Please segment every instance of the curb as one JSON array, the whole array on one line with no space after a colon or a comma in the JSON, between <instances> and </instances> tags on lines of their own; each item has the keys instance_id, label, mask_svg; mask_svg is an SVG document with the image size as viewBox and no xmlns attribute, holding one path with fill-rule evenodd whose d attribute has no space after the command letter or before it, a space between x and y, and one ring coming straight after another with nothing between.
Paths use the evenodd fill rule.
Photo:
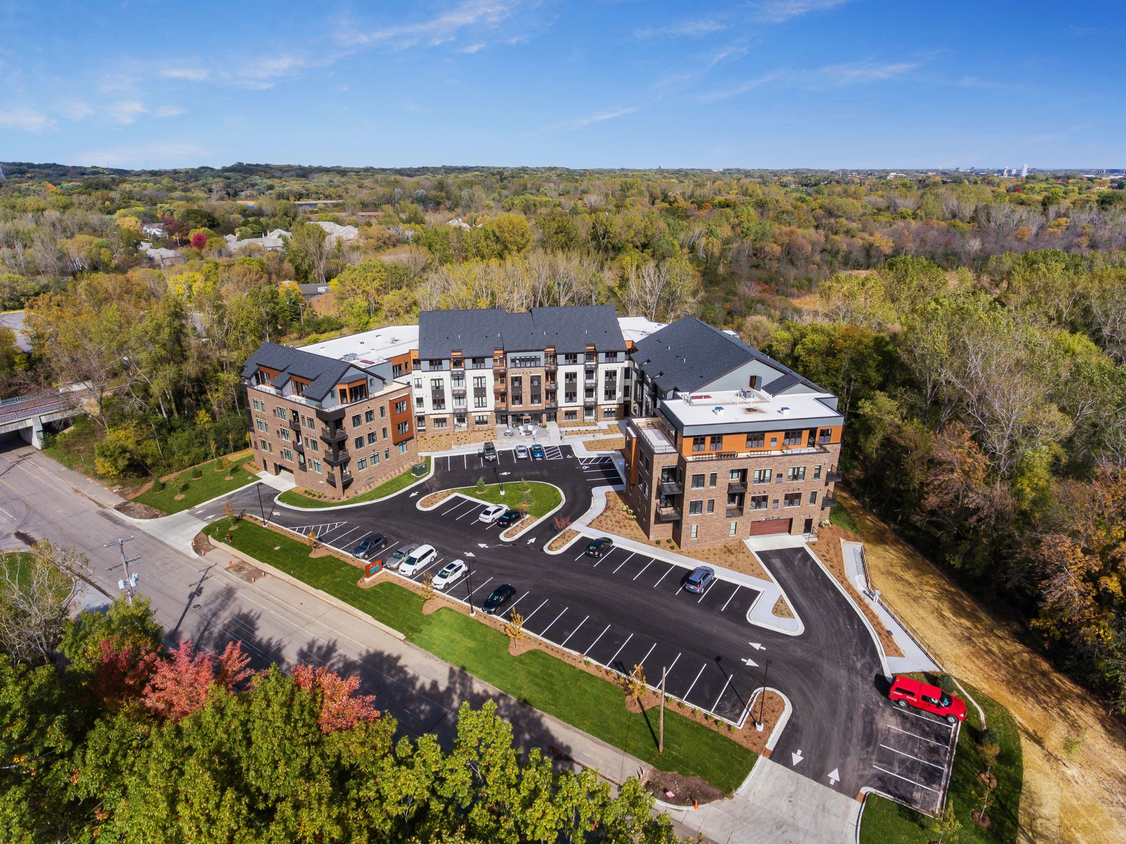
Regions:
<instances>
[{"instance_id":1,"label":"curb","mask_svg":"<svg viewBox=\"0 0 1126 844\"><path fill-rule=\"evenodd\" d=\"M388 500L410 490L433 477L435 470L435 461L431 459L429 472L425 475L421 476L414 482L393 493L377 498L355 503L334 505L323 507L304 507L290 504L280 501L280 493L275 499L275 504L286 509L302 513L325 512L357 508Z\"/></svg>"},{"instance_id":2,"label":"curb","mask_svg":"<svg viewBox=\"0 0 1126 844\"><path fill-rule=\"evenodd\" d=\"M575 530L569 527L558 533L544 545L543 553L550 555L558 555L564 553L574 545L578 540L586 538L581 532L575 531L577 535L560 548L553 550L548 550L547 546L557 537L561 535L567 530Z\"/></svg>"}]
</instances>

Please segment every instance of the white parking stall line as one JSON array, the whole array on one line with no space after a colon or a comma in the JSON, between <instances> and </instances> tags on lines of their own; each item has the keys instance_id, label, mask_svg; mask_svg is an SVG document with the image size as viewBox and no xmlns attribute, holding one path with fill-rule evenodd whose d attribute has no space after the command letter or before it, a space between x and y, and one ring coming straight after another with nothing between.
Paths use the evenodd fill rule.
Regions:
<instances>
[{"instance_id":1,"label":"white parking stall line","mask_svg":"<svg viewBox=\"0 0 1126 844\"><path fill-rule=\"evenodd\" d=\"M937 793L938 790L924 785L908 778L895 773L879 766L873 765L874 768L896 778L903 780L926 790Z\"/></svg>"},{"instance_id":2,"label":"white parking stall line","mask_svg":"<svg viewBox=\"0 0 1126 844\"><path fill-rule=\"evenodd\" d=\"M948 743L944 742L940 742L899 728L889 724L888 727L895 731L909 735L934 745L942 747L948 747Z\"/></svg>"},{"instance_id":3,"label":"white parking stall line","mask_svg":"<svg viewBox=\"0 0 1126 844\"><path fill-rule=\"evenodd\" d=\"M655 560L652 557L649 562L639 571L637 575L634 576L633 580L639 579L638 578Z\"/></svg>"},{"instance_id":4,"label":"white parking stall line","mask_svg":"<svg viewBox=\"0 0 1126 844\"><path fill-rule=\"evenodd\" d=\"M566 612L569 607L563 610L539 635L542 637L546 636L547 632L562 616Z\"/></svg>"},{"instance_id":5,"label":"white parking stall line","mask_svg":"<svg viewBox=\"0 0 1126 844\"><path fill-rule=\"evenodd\" d=\"M701 603L704 598L715 586L719 581L716 577L712 581L706 589L702 591L698 600L697 603Z\"/></svg>"},{"instance_id":6,"label":"white parking stall line","mask_svg":"<svg viewBox=\"0 0 1126 844\"><path fill-rule=\"evenodd\" d=\"M507 612L511 612L520 601L530 593L527 590L522 596L514 601L512 605L508 608Z\"/></svg>"},{"instance_id":7,"label":"white parking stall line","mask_svg":"<svg viewBox=\"0 0 1126 844\"><path fill-rule=\"evenodd\" d=\"M682 583L678 589L674 594L674 596L679 594L682 590L683 591L686 585L687 581L684 582L686 583Z\"/></svg>"},{"instance_id":8,"label":"white parking stall line","mask_svg":"<svg viewBox=\"0 0 1126 844\"><path fill-rule=\"evenodd\" d=\"M457 502L456 504L440 514L441 516L445 516L449 514L454 512L464 506L467 502L463 499Z\"/></svg>"},{"instance_id":9,"label":"white parking stall line","mask_svg":"<svg viewBox=\"0 0 1126 844\"><path fill-rule=\"evenodd\" d=\"M717 708L721 699L726 692L728 687L732 680L732 676L728 675L727 681L724 686L717 698L715 703L711 709L714 712Z\"/></svg>"},{"instance_id":10,"label":"white parking stall line","mask_svg":"<svg viewBox=\"0 0 1126 844\"><path fill-rule=\"evenodd\" d=\"M909 709L897 707L896 711L897 711L901 714L912 716L936 725L947 727L948 729L953 730L953 726L944 720L937 720L915 712Z\"/></svg>"},{"instance_id":11,"label":"white parking stall line","mask_svg":"<svg viewBox=\"0 0 1126 844\"><path fill-rule=\"evenodd\" d=\"M657 643L654 642L649 651L640 661L639 664L643 666L655 648Z\"/></svg>"},{"instance_id":12,"label":"white parking stall line","mask_svg":"<svg viewBox=\"0 0 1126 844\"><path fill-rule=\"evenodd\" d=\"M417 572L415 576L421 579L421 575L430 569L438 565L442 562L443 558L436 558L432 563L423 569Z\"/></svg>"},{"instance_id":13,"label":"white parking stall line","mask_svg":"<svg viewBox=\"0 0 1126 844\"><path fill-rule=\"evenodd\" d=\"M544 601L524 619L524 625L527 625L528 621L547 603L549 599L544 599Z\"/></svg>"},{"instance_id":14,"label":"white parking stall line","mask_svg":"<svg viewBox=\"0 0 1126 844\"><path fill-rule=\"evenodd\" d=\"M586 649L586 653L589 653L595 646L605 633L610 629L611 625L609 623L604 630L599 635L591 645Z\"/></svg>"},{"instance_id":15,"label":"white parking stall line","mask_svg":"<svg viewBox=\"0 0 1126 844\"><path fill-rule=\"evenodd\" d=\"M618 570L624 566L632 557L636 555L636 552L632 553L615 569L613 573L616 574Z\"/></svg>"},{"instance_id":16,"label":"white parking stall line","mask_svg":"<svg viewBox=\"0 0 1126 844\"><path fill-rule=\"evenodd\" d=\"M596 568L611 555L615 549L610 549L612 550L608 552L599 557L593 567Z\"/></svg>"},{"instance_id":17,"label":"white parking stall line","mask_svg":"<svg viewBox=\"0 0 1126 844\"><path fill-rule=\"evenodd\" d=\"M736 594L739 592L742 587L736 585L736 587L723 606L720 611L721 613L726 610L727 607Z\"/></svg>"},{"instance_id":18,"label":"white parking stall line","mask_svg":"<svg viewBox=\"0 0 1126 844\"><path fill-rule=\"evenodd\" d=\"M484 505L478 508L476 507L468 510L464 513L456 517L455 520L460 520L468 515L477 515L480 511L484 509Z\"/></svg>"},{"instance_id":19,"label":"white parking stall line","mask_svg":"<svg viewBox=\"0 0 1126 844\"><path fill-rule=\"evenodd\" d=\"M447 470L448 472L451 468L451 457L447 455Z\"/></svg>"},{"instance_id":20,"label":"white parking stall line","mask_svg":"<svg viewBox=\"0 0 1126 844\"><path fill-rule=\"evenodd\" d=\"M333 543L341 543L346 537L350 536L356 532L364 529L360 527L356 527L333 539Z\"/></svg>"},{"instance_id":21,"label":"white parking stall line","mask_svg":"<svg viewBox=\"0 0 1126 844\"><path fill-rule=\"evenodd\" d=\"M681 699L687 701L689 695L698 681L703 672L707 668L707 663L704 663L701 668L693 682L685 693Z\"/></svg>"},{"instance_id":22,"label":"white parking stall line","mask_svg":"<svg viewBox=\"0 0 1126 844\"><path fill-rule=\"evenodd\" d=\"M674 659L671 665L669 665L665 672L666 681L668 676L672 672L673 668L679 659L682 654L678 653Z\"/></svg>"},{"instance_id":23,"label":"white parking stall line","mask_svg":"<svg viewBox=\"0 0 1126 844\"><path fill-rule=\"evenodd\" d=\"M905 756L921 763L941 770L945 770L945 765L934 763L929 761L881 743L879 746L899 755Z\"/></svg>"},{"instance_id":24,"label":"white parking stall line","mask_svg":"<svg viewBox=\"0 0 1126 844\"><path fill-rule=\"evenodd\" d=\"M472 592L468 593L468 597L471 597L483 588L488 583L494 578L490 576L487 580L476 588Z\"/></svg>"},{"instance_id":25,"label":"white parking stall line","mask_svg":"<svg viewBox=\"0 0 1126 844\"><path fill-rule=\"evenodd\" d=\"M669 569L661 576L655 584L653 588L656 588L667 575L673 571L677 567L674 565L670 565Z\"/></svg>"},{"instance_id":26,"label":"white parking stall line","mask_svg":"<svg viewBox=\"0 0 1126 844\"><path fill-rule=\"evenodd\" d=\"M580 622L580 623L568 636L561 644L560 647L565 647L570 638L574 636L578 631L585 623L589 619L589 615Z\"/></svg>"},{"instance_id":27,"label":"white parking stall line","mask_svg":"<svg viewBox=\"0 0 1126 844\"><path fill-rule=\"evenodd\" d=\"M611 668L617 657L632 638L634 634L630 633L626 640L610 660L606 664Z\"/></svg>"},{"instance_id":28,"label":"white parking stall line","mask_svg":"<svg viewBox=\"0 0 1126 844\"><path fill-rule=\"evenodd\" d=\"M380 550L386 554L388 552L397 545L401 543L397 540L386 545Z\"/></svg>"},{"instance_id":29,"label":"white parking stall line","mask_svg":"<svg viewBox=\"0 0 1126 844\"><path fill-rule=\"evenodd\" d=\"M464 455L463 456L463 468L466 469L468 468L467 463L467 454L466 454Z\"/></svg>"},{"instance_id":30,"label":"white parking stall line","mask_svg":"<svg viewBox=\"0 0 1126 844\"><path fill-rule=\"evenodd\" d=\"M582 558L585 554L586 553L585 548L577 557L576 555L575 561L577 561Z\"/></svg>"}]
</instances>

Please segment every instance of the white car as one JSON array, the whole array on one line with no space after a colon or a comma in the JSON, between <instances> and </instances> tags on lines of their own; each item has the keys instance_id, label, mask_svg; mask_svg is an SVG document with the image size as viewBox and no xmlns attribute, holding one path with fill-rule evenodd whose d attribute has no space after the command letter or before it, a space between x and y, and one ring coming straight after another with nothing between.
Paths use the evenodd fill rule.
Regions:
<instances>
[{"instance_id":1,"label":"white car","mask_svg":"<svg viewBox=\"0 0 1126 844\"><path fill-rule=\"evenodd\" d=\"M515 449L515 457L518 459L527 459L529 455L528 448L523 445L518 445Z\"/></svg>"},{"instance_id":2,"label":"white car","mask_svg":"<svg viewBox=\"0 0 1126 844\"><path fill-rule=\"evenodd\" d=\"M408 577L412 576L428 566L433 562L436 557L436 551L432 546L425 544L420 546L410 553L401 563L398 570L399 574Z\"/></svg>"},{"instance_id":3,"label":"white car","mask_svg":"<svg viewBox=\"0 0 1126 844\"><path fill-rule=\"evenodd\" d=\"M478 520L487 524L491 524L507 511L507 506L496 504L487 506L479 515Z\"/></svg>"},{"instance_id":4,"label":"white car","mask_svg":"<svg viewBox=\"0 0 1126 844\"><path fill-rule=\"evenodd\" d=\"M466 572L468 568L467 564L461 559L455 559L442 568L438 574L434 577L433 582L434 588L441 590L460 579Z\"/></svg>"}]
</instances>

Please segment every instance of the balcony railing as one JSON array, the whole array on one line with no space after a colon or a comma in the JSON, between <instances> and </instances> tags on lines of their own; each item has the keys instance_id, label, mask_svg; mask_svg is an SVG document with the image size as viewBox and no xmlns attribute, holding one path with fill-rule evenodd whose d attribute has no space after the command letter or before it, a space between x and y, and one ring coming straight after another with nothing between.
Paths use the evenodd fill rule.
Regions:
<instances>
[{"instance_id":1,"label":"balcony railing","mask_svg":"<svg viewBox=\"0 0 1126 844\"><path fill-rule=\"evenodd\" d=\"M747 489L746 484L742 482L732 482L728 484L728 494L733 494L746 493Z\"/></svg>"},{"instance_id":2,"label":"balcony railing","mask_svg":"<svg viewBox=\"0 0 1126 844\"><path fill-rule=\"evenodd\" d=\"M288 425L290 429L297 432L301 432L301 423L299 419L290 418L288 421Z\"/></svg>"},{"instance_id":3,"label":"balcony railing","mask_svg":"<svg viewBox=\"0 0 1126 844\"><path fill-rule=\"evenodd\" d=\"M836 505L837 503L836 499L831 496L827 496L821 499L821 509L828 509Z\"/></svg>"},{"instance_id":4,"label":"balcony railing","mask_svg":"<svg viewBox=\"0 0 1126 844\"><path fill-rule=\"evenodd\" d=\"M740 455L736 452L715 452L703 451L693 453L686 459L694 461L719 460L725 460L734 459Z\"/></svg>"},{"instance_id":5,"label":"balcony railing","mask_svg":"<svg viewBox=\"0 0 1126 844\"><path fill-rule=\"evenodd\" d=\"M825 477L826 483L837 483L841 482L842 478L842 474L838 471L829 471Z\"/></svg>"},{"instance_id":6,"label":"balcony railing","mask_svg":"<svg viewBox=\"0 0 1126 844\"><path fill-rule=\"evenodd\" d=\"M744 509L741 507L727 507L725 510L725 516L728 518L736 518L744 516Z\"/></svg>"},{"instance_id":7,"label":"balcony railing","mask_svg":"<svg viewBox=\"0 0 1126 844\"><path fill-rule=\"evenodd\" d=\"M351 457L349 453L345 451L341 451L334 455L330 453L326 453L323 458L326 463L333 466L343 466L350 462Z\"/></svg>"},{"instance_id":8,"label":"balcony railing","mask_svg":"<svg viewBox=\"0 0 1126 844\"><path fill-rule=\"evenodd\" d=\"M746 509L754 511L755 510L765 510L769 509L769 502L765 501L760 503L756 503L753 501L747 503Z\"/></svg>"},{"instance_id":9,"label":"balcony railing","mask_svg":"<svg viewBox=\"0 0 1126 844\"><path fill-rule=\"evenodd\" d=\"M683 494L684 489L682 484L678 481L673 480L671 481L662 481L659 485L659 491L661 495L671 496Z\"/></svg>"},{"instance_id":10,"label":"balcony railing","mask_svg":"<svg viewBox=\"0 0 1126 844\"><path fill-rule=\"evenodd\" d=\"M682 517L681 510L675 507L658 507L656 513L658 522L669 522L680 521Z\"/></svg>"},{"instance_id":11,"label":"balcony railing","mask_svg":"<svg viewBox=\"0 0 1126 844\"><path fill-rule=\"evenodd\" d=\"M347 438L347 434L343 428L336 428L322 427L319 435L321 440L325 441L326 443L333 444L345 441Z\"/></svg>"}]
</instances>

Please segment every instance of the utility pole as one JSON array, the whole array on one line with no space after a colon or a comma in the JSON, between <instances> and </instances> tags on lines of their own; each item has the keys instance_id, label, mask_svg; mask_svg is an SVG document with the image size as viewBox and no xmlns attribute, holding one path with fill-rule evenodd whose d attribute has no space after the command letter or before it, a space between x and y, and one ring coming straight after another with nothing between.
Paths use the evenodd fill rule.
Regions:
<instances>
[{"instance_id":1,"label":"utility pole","mask_svg":"<svg viewBox=\"0 0 1126 844\"><path fill-rule=\"evenodd\" d=\"M470 612L469 613L471 617L475 616L475 611L472 600L473 589L472 582L472 563L471 561L467 563L467 577L468 589L467 600Z\"/></svg>"},{"instance_id":2,"label":"utility pole","mask_svg":"<svg viewBox=\"0 0 1126 844\"><path fill-rule=\"evenodd\" d=\"M661 693L661 704L659 722L659 753L663 754L664 721L665 705L665 686L667 669L664 665L662 668Z\"/></svg>"},{"instance_id":3,"label":"utility pole","mask_svg":"<svg viewBox=\"0 0 1126 844\"><path fill-rule=\"evenodd\" d=\"M263 524L268 524L268 523L264 514L264 508L261 496L261 482L255 485L255 486L260 506L260 513L262 520Z\"/></svg>"},{"instance_id":4,"label":"utility pole","mask_svg":"<svg viewBox=\"0 0 1126 844\"><path fill-rule=\"evenodd\" d=\"M763 719L764 703L767 690L768 675L771 659L766 659L764 669L764 680L760 699L759 712L759 716L756 720L756 729L760 731L763 729Z\"/></svg>"},{"instance_id":5,"label":"utility pole","mask_svg":"<svg viewBox=\"0 0 1126 844\"><path fill-rule=\"evenodd\" d=\"M133 604L133 598L138 578L137 573L130 574L129 569L130 560L126 556L124 550L124 543L133 540L133 535L124 539L120 539L113 543L103 544L104 549L114 545L118 546L121 554L125 577L118 580L118 586L120 590L125 592L130 606ZM131 562L135 562L141 558L136 558Z\"/></svg>"}]
</instances>

